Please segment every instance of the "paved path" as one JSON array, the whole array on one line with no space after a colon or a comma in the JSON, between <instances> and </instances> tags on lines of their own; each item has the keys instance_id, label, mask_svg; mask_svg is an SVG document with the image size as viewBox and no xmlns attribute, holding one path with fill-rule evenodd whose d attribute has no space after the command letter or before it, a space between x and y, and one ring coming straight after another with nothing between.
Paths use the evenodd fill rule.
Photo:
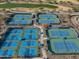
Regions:
<instances>
[{"instance_id":1,"label":"paved path","mask_svg":"<svg viewBox=\"0 0 79 59\"><path fill-rule=\"evenodd\" d=\"M73 26L77 32L78 34L79 32L79 24L77 20L77 17L79 17L79 16L73 16L75 17L70 18L72 19L70 20Z\"/></svg>"},{"instance_id":2,"label":"paved path","mask_svg":"<svg viewBox=\"0 0 79 59\"><path fill-rule=\"evenodd\" d=\"M45 47L42 47L41 50L42 52L43 58L47 58L47 55ZM44 34L42 34L41 35L40 41L42 45L43 43L45 46L44 40L46 40L46 38L44 38ZM42 33L44 33L44 31L42 27L43 26L39 26L35 24L34 25L34 26L40 28L41 32Z\"/></svg>"}]
</instances>

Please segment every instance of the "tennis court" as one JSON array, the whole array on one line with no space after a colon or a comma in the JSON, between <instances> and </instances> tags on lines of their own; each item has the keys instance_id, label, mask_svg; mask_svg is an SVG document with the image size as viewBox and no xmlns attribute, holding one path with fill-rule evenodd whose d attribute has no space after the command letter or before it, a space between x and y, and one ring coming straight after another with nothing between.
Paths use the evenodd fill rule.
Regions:
<instances>
[{"instance_id":1,"label":"tennis court","mask_svg":"<svg viewBox=\"0 0 79 59\"><path fill-rule=\"evenodd\" d=\"M0 57L15 57L13 56L22 57L38 57L39 55L39 50L40 52L39 48L40 44L38 41L38 36L39 36L38 32L39 34L39 29L37 28L32 28L20 29L16 28L13 28L9 29L9 32L6 32L9 34L5 34L4 41L2 44L2 46L0 46L1 47L0 50L1 54L0 52Z\"/></svg>"},{"instance_id":2,"label":"tennis court","mask_svg":"<svg viewBox=\"0 0 79 59\"><path fill-rule=\"evenodd\" d=\"M49 13L45 14L39 14L38 18L40 18L38 20L39 24L59 24L60 22L59 17L58 19L57 15Z\"/></svg>"},{"instance_id":3,"label":"tennis court","mask_svg":"<svg viewBox=\"0 0 79 59\"><path fill-rule=\"evenodd\" d=\"M32 14L27 14L19 13L15 13L17 14L13 14L15 15L7 20L8 21L7 24L12 25L27 25L32 24Z\"/></svg>"},{"instance_id":4,"label":"tennis court","mask_svg":"<svg viewBox=\"0 0 79 59\"><path fill-rule=\"evenodd\" d=\"M59 28L52 28L54 29L49 29L48 32L49 37L52 38L77 38L78 36L77 31L76 33L75 29L71 28L66 29L68 28L64 29L60 28L62 29Z\"/></svg>"},{"instance_id":5,"label":"tennis court","mask_svg":"<svg viewBox=\"0 0 79 59\"><path fill-rule=\"evenodd\" d=\"M66 39L68 40L62 39L50 39L50 46L52 47L48 49L50 50L51 49L51 51L57 54L63 54L61 53L66 54L70 54L68 53L72 54L76 54L79 53L79 42L78 44L79 38L77 39Z\"/></svg>"}]
</instances>

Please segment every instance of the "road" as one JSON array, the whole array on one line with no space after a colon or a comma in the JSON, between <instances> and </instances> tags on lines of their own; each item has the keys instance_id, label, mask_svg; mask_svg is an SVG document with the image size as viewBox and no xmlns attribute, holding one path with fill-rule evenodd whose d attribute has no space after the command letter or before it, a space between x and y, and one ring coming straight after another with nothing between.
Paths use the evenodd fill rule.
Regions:
<instances>
[{"instance_id":1,"label":"road","mask_svg":"<svg viewBox=\"0 0 79 59\"><path fill-rule=\"evenodd\" d=\"M79 15L79 12L65 12L61 11L63 12L53 12L51 13L58 14L62 14L73 15ZM18 11L17 11L11 11L13 12L7 14L18 13ZM1 15L5 15L5 13L1 12L0 13ZM26 11L25 13L27 13ZM22 13L22 12L21 11L21 13Z\"/></svg>"},{"instance_id":2,"label":"road","mask_svg":"<svg viewBox=\"0 0 79 59\"><path fill-rule=\"evenodd\" d=\"M63 14L71 15L79 15L79 12L71 12L73 13L69 12L71 13L67 12L54 12L52 13L59 14L65 15Z\"/></svg>"},{"instance_id":3,"label":"road","mask_svg":"<svg viewBox=\"0 0 79 59\"><path fill-rule=\"evenodd\" d=\"M71 21L73 27L76 29L77 33L79 33L79 22L77 21L77 17L79 17L79 16L73 16L70 21Z\"/></svg>"}]
</instances>

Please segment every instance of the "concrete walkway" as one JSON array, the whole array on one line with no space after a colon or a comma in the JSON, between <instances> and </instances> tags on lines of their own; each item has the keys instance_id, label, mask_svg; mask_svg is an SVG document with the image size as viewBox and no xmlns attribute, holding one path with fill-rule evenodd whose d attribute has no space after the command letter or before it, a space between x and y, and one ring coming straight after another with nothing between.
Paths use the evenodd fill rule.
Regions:
<instances>
[{"instance_id":1,"label":"concrete walkway","mask_svg":"<svg viewBox=\"0 0 79 59\"><path fill-rule=\"evenodd\" d=\"M42 35L41 33L41 36L40 41L42 45L43 43L45 47L45 45L44 40L46 40L46 38L44 39L44 32L43 27L38 25L34 24L34 26L40 28L42 34L43 33ZM47 56L46 49L47 48L43 47L41 49L43 57L43 59L46 58L47 59Z\"/></svg>"}]
</instances>

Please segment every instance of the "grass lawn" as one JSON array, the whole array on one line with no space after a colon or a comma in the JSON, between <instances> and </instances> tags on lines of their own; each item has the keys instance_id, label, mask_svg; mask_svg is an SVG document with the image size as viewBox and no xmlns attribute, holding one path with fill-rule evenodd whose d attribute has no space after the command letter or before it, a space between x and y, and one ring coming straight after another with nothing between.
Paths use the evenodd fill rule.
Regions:
<instances>
[{"instance_id":1,"label":"grass lawn","mask_svg":"<svg viewBox=\"0 0 79 59\"><path fill-rule=\"evenodd\" d=\"M8 3L4 4L0 4L0 8L14 8L18 7L31 8L38 8L42 7L51 8L57 8L57 6L45 4L21 4L11 3Z\"/></svg>"}]
</instances>

